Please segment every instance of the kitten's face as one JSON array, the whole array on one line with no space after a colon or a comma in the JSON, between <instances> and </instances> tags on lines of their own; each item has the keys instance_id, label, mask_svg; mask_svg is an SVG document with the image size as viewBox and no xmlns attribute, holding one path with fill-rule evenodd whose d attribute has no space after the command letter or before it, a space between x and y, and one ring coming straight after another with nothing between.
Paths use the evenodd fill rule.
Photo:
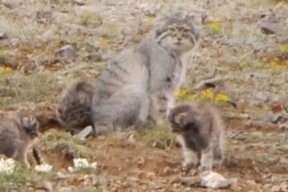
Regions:
<instances>
[{"instance_id":1,"label":"kitten's face","mask_svg":"<svg viewBox=\"0 0 288 192\"><path fill-rule=\"evenodd\" d=\"M34 136L38 136L39 123L38 123L37 119L33 116L26 116L22 118L22 123L24 131L29 135Z\"/></svg>"},{"instance_id":2,"label":"kitten's face","mask_svg":"<svg viewBox=\"0 0 288 192\"><path fill-rule=\"evenodd\" d=\"M189 113L184 112L179 114L178 114L174 116L175 117L170 116L169 121L171 125L172 131L173 133L178 134L193 134L193 135L198 133L199 126L198 125L195 119L189 115Z\"/></svg>"},{"instance_id":3,"label":"kitten's face","mask_svg":"<svg viewBox=\"0 0 288 192\"><path fill-rule=\"evenodd\" d=\"M176 52L178 54L182 54L188 51L194 47L198 38L198 34L197 34L195 29L192 25L187 23L183 21L170 21L166 23L156 31L156 36L158 44L165 48L166 49Z\"/></svg>"}]
</instances>

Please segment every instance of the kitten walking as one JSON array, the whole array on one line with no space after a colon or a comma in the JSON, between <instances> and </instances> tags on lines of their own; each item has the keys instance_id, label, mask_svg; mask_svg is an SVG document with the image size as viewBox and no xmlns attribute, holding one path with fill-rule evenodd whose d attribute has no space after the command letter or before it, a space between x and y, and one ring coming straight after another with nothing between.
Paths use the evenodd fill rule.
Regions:
<instances>
[{"instance_id":1,"label":"kitten walking","mask_svg":"<svg viewBox=\"0 0 288 192\"><path fill-rule=\"evenodd\" d=\"M211 105L206 103L198 102L192 102L185 104L181 104L172 109L169 115L169 121L172 128L172 132L176 134L176 138L182 148L184 160L183 164L183 168L187 169L188 166L192 166L197 167L200 163L200 170L211 170L214 163L221 165L223 161L224 157L224 149L225 135L224 124L221 118L219 111Z\"/></svg>"}]
</instances>

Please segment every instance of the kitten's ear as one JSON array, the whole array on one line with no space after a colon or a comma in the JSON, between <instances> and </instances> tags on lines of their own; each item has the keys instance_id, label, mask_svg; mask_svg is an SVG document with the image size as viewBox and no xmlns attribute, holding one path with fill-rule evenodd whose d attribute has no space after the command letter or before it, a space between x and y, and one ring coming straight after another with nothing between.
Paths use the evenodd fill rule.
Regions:
<instances>
[{"instance_id":1,"label":"kitten's ear","mask_svg":"<svg viewBox=\"0 0 288 192\"><path fill-rule=\"evenodd\" d=\"M21 118L21 120L23 124L27 124L27 121L28 123L30 119L28 118L30 117L25 116Z\"/></svg>"},{"instance_id":2,"label":"kitten's ear","mask_svg":"<svg viewBox=\"0 0 288 192\"><path fill-rule=\"evenodd\" d=\"M175 122L179 125L184 125L184 119L186 115L187 114L183 112L183 113L178 114L175 119Z\"/></svg>"}]
</instances>

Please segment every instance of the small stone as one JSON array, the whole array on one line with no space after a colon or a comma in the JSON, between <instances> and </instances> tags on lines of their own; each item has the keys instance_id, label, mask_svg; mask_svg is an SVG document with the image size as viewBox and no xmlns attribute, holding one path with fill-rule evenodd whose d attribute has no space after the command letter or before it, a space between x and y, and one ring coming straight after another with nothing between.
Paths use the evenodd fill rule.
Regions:
<instances>
[{"instance_id":1,"label":"small stone","mask_svg":"<svg viewBox=\"0 0 288 192\"><path fill-rule=\"evenodd\" d=\"M246 140L246 136L243 134L240 133L238 134L234 137L236 140L241 140L242 141Z\"/></svg>"},{"instance_id":2,"label":"small stone","mask_svg":"<svg viewBox=\"0 0 288 192\"><path fill-rule=\"evenodd\" d=\"M56 179L66 179L70 177L69 175L66 175L60 172L57 172L56 177Z\"/></svg>"},{"instance_id":3,"label":"small stone","mask_svg":"<svg viewBox=\"0 0 288 192\"><path fill-rule=\"evenodd\" d=\"M258 25L263 33L266 34L279 34L282 30L282 28L280 24L278 23L272 22L268 22L269 21L265 22L258 22Z\"/></svg>"},{"instance_id":4,"label":"small stone","mask_svg":"<svg viewBox=\"0 0 288 192\"><path fill-rule=\"evenodd\" d=\"M182 184L186 185L187 186L199 186L201 183L201 178L198 176L194 176L190 177L183 177L180 179Z\"/></svg>"},{"instance_id":5,"label":"small stone","mask_svg":"<svg viewBox=\"0 0 288 192\"><path fill-rule=\"evenodd\" d=\"M65 60L67 60L71 61L72 60L76 57L77 53L76 49L71 45L64 45L64 46L57 50L56 52L56 56L57 56Z\"/></svg>"},{"instance_id":6,"label":"small stone","mask_svg":"<svg viewBox=\"0 0 288 192\"><path fill-rule=\"evenodd\" d=\"M12 9L16 7L17 5L21 5L22 3L17 0L1 0L0 3L2 4L7 8Z\"/></svg>"},{"instance_id":7,"label":"small stone","mask_svg":"<svg viewBox=\"0 0 288 192\"><path fill-rule=\"evenodd\" d=\"M75 190L75 187L62 187L57 190L59 192L71 192ZM78 190L77 189L77 191L78 191Z\"/></svg>"},{"instance_id":8,"label":"small stone","mask_svg":"<svg viewBox=\"0 0 288 192\"><path fill-rule=\"evenodd\" d=\"M3 32L0 32L0 40L4 40L8 38L7 34Z\"/></svg>"},{"instance_id":9,"label":"small stone","mask_svg":"<svg viewBox=\"0 0 288 192\"><path fill-rule=\"evenodd\" d=\"M172 172L170 167L166 166L162 171L163 174L166 175Z\"/></svg>"},{"instance_id":10,"label":"small stone","mask_svg":"<svg viewBox=\"0 0 288 192\"><path fill-rule=\"evenodd\" d=\"M88 126L85 128L76 135L74 136L76 137L83 141L85 140L87 136L91 134L93 130L92 131L92 126Z\"/></svg>"},{"instance_id":11,"label":"small stone","mask_svg":"<svg viewBox=\"0 0 288 192\"><path fill-rule=\"evenodd\" d=\"M103 60L103 59L101 54L97 52L92 52L94 53L90 53L87 57L87 59L88 59L94 62L99 62Z\"/></svg>"},{"instance_id":12,"label":"small stone","mask_svg":"<svg viewBox=\"0 0 288 192\"><path fill-rule=\"evenodd\" d=\"M80 5L85 5L86 4L85 0L74 0L75 4Z\"/></svg>"},{"instance_id":13,"label":"small stone","mask_svg":"<svg viewBox=\"0 0 288 192\"><path fill-rule=\"evenodd\" d=\"M38 11L37 11L36 15L36 19L38 23L48 23L52 21L52 11L48 10L40 10Z\"/></svg>"},{"instance_id":14,"label":"small stone","mask_svg":"<svg viewBox=\"0 0 288 192\"><path fill-rule=\"evenodd\" d=\"M256 185L256 184L255 180L248 180L245 182L249 185Z\"/></svg>"},{"instance_id":15,"label":"small stone","mask_svg":"<svg viewBox=\"0 0 288 192\"><path fill-rule=\"evenodd\" d=\"M47 181L44 181L40 184L42 185L42 189L43 189L48 192L51 191L53 191L53 186L51 182Z\"/></svg>"},{"instance_id":16,"label":"small stone","mask_svg":"<svg viewBox=\"0 0 288 192\"><path fill-rule=\"evenodd\" d=\"M140 165L144 165L145 163L145 159L142 157L141 157L137 160L137 164Z\"/></svg>"},{"instance_id":17,"label":"small stone","mask_svg":"<svg viewBox=\"0 0 288 192\"><path fill-rule=\"evenodd\" d=\"M211 171L205 171L200 174L201 182L201 184L200 185L204 187L216 189L221 188L227 188L231 186L231 181L228 180L218 173Z\"/></svg>"}]
</instances>

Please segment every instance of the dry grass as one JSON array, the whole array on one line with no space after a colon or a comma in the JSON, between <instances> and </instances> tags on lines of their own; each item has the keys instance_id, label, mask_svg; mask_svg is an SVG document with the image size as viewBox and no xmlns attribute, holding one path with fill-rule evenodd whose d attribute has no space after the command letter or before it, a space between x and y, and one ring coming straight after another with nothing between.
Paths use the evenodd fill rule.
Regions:
<instances>
[{"instance_id":1,"label":"dry grass","mask_svg":"<svg viewBox=\"0 0 288 192\"><path fill-rule=\"evenodd\" d=\"M146 130L143 136L144 141L151 146L162 149L168 149L172 147L174 143L173 134L171 133L169 125L165 125L157 127L150 129Z\"/></svg>"},{"instance_id":2,"label":"dry grass","mask_svg":"<svg viewBox=\"0 0 288 192\"><path fill-rule=\"evenodd\" d=\"M1 105L4 109L14 107L20 104L30 103L51 102L55 102L55 98L61 89L62 87L58 82L56 78L51 74L43 72L44 73L38 73L32 74L28 76L20 72L13 72L5 74L1 74L0 78L1 90L1 96L2 98L0 102Z\"/></svg>"},{"instance_id":3,"label":"dry grass","mask_svg":"<svg viewBox=\"0 0 288 192\"><path fill-rule=\"evenodd\" d=\"M42 137L43 142L44 140L46 151L52 151L57 152L60 157L64 158L68 157L68 160L73 160L70 158L85 158L90 159L92 155L92 154L91 150L87 147L86 147L84 142L79 140L75 138L69 133L62 131L60 131L55 129L51 129L47 131L46 131Z\"/></svg>"},{"instance_id":4,"label":"dry grass","mask_svg":"<svg viewBox=\"0 0 288 192\"><path fill-rule=\"evenodd\" d=\"M51 107L57 104L60 92L66 84L79 77L97 77L105 67L109 58L126 46L139 42L152 26L156 14L164 7L173 7L179 0L154 1L148 2L143 0L109 1L95 1L91 0L77 1L43 0L38 1L30 0L21 3L17 0L0 2L0 33L6 33L7 39L0 39L0 99L1 110L16 110L23 107L35 109L38 105ZM230 100L238 103L245 103L240 112L257 116L269 110L271 101L277 100L286 105L287 99L288 51L286 42L276 35L266 35L259 28L256 23L261 13L275 7L283 25L287 25L287 1L259 0L237 0L232 2L224 0L216 1L185 0L180 3L196 4L208 10L211 19L203 28L204 38L200 46L187 57L189 69L186 82L178 96L180 100L204 99L210 102L213 94L210 90L191 92L193 86L216 69L218 76L227 78L223 89L216 99L217 106L225 111L233 110L225 104ZM102 139L92 139L83 143L74 139L67 133L52 129L44 133L41 147L46 148L45 155L51 163L58 162L57 170L66 169L68 164L62 156L70 152L77 157L84 157L95 160L101 164L101 172L96 180L90 174L87 182L81 174L73 178L63 179L56 188L69 187L74 190L87 188L87 190L130 191L132 186L140 191L162 190L167 191L186 191L186 186L169 184L170 178L178 174L177 168L181 160L180 152L174 147L173 136L168 125L147 130L127 141L126 133L113 134ZM283 178L276 181L262 175L273 175L278 178L280 174L287 174L287 147L280 141L284 138L280 130L260 130L244 128L243 122L227 122L228 133L238 131L241 135L229 138L227 150L227 166L219 171L228 177L242 178L234 191L258 191L264 188L269 191L275 185L288 180ZM55 52L66 44L72 45L77 51L77 56L71 61L56 59ZM102 58L97 62L88 58L91 53L98 53ZM26 182L19 173L19 178L14 178L15 183ZM52 179L48 179L54 184Z\"/></svg>"}]
</instances>

